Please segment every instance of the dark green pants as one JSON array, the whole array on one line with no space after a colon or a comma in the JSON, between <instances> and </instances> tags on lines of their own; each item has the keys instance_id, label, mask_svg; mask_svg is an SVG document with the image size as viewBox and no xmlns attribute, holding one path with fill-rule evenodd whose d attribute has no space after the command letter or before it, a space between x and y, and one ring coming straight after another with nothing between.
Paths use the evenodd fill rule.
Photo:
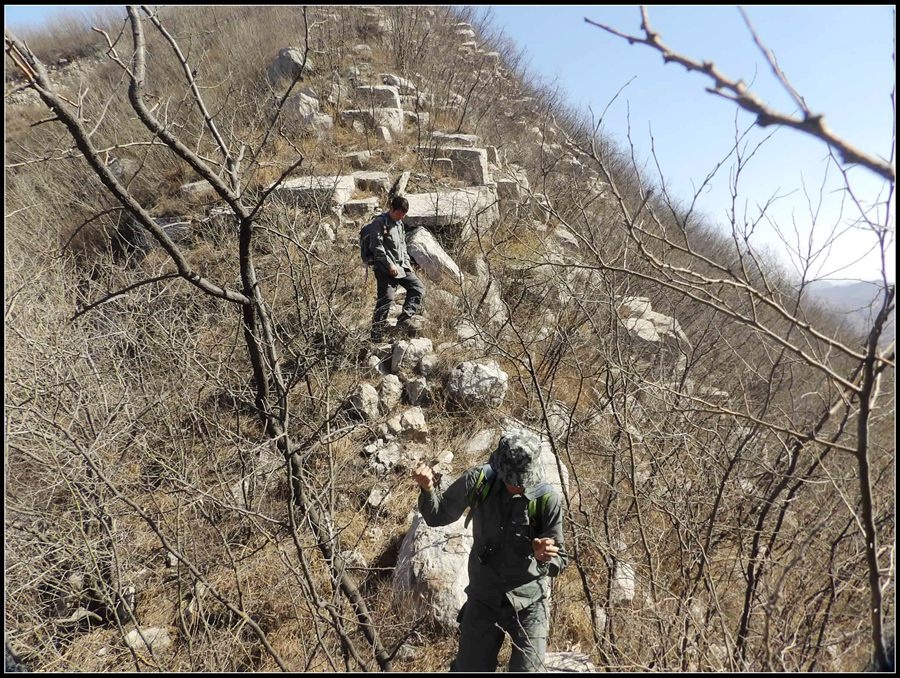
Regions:
<instances>
[{"instance_id":1,"label":"dark green pants","mask_svg":"<svg viewBox=\"0 0 900 678\"><path fill-rule=\"evenodd\" d=\"M512 650L508 672L540 672L545 670L543 662L546 649L549 623L546 600L540 600L517 613L506 599L500 607L490 606L469 597L463 609L460 630L461 634L458 654L451 667L451 671L465 672L474 671L496 672L498 655L503 641L504 633L510 635Z\"/></svg>"}]
</instances>

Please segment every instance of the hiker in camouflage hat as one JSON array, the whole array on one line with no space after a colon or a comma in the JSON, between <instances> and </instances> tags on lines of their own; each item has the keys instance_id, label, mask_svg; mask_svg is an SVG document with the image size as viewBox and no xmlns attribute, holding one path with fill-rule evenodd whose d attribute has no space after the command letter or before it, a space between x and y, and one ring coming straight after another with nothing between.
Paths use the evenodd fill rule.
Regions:
<instances>
[{"instance_id":1,"label":"hiker in camouflage hat","mask_svg":"<svg viewBox=\"0 0 900 678\"><path fill-rule=\"evenodd\" d=\"M542 479L537 461L540 455L540 439L535 434L523 429L512 429L502 436L497 448L491 456L489 462L492 468L502 480L510 485L521 487L530 487L538 485Z\"/></svg>"},{"instance_id":2,"label":"hiker in camouflage hat","mask_svg":"<svg viewBox=\"0 0 900 678\"><path fill-rule=\"evenodd\" d=\"M442 491L435 487L431 468L423 464L412 472L420 488L418 507L427 525L435 527L454 523L469 506L469 518L473 520L473 547L468 560L469 585L466 589L467 599L457 618L460 623L460 644L451 671L495 671L504 634L510 635L512 645L508 671L543 671L549 624L548 603L549 577L557 577L567 564L568 556L563 552L562 499L541 477L539 459L541 445L539 437L525 429L513 429L503 434L487 465L471 468Z\"/></svg>"}]
</instances>

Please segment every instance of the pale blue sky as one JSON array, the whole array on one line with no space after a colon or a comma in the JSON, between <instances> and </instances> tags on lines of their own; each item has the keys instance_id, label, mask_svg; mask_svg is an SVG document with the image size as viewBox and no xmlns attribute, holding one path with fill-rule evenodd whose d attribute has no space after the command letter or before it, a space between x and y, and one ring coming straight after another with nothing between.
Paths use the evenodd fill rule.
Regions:
<instances>
[{"instance_id":1,"label":"pale blue sky","mask_svg":"<svg viewBox=\"0 0 900 678\"><path fill-rule=\"evenodd\" d=\"M641 28L639 6L530 5L526 6L479 6L479 11L493 10L493 24L526 50L531 72L559 82L572 106L599 114L620 88L634 78L607 113L603 130L625 145L629 115L632 139L640 159L649 158L651 130L664 176L674 194L686 201L734 140L735 117L742 130L753 121L749 113L737 113L734 105L705 91L710 81L675 64L664 64L659 53L612 36L584 22L585 17L638 35ZM752 6L745 8L756 31L814 112L823 113L832 130L867 152L890 157L894 125L891 95L895 81L893 58L893 6ZM728 76L745 78L764 101L792 113L793 103L774 78L735 6L651 6L649 20L666 44L690 57L714 61ZM773 193L789 195L777 203L772 213L780 224L794 224L804 240L812 221L802 187L817 195L823 180L825 144L790 130L782 130L761 150L745 174L741 205L763 204ZM873 278L878 263L865 252L873 240L857 230L842 236L817 274L845 278ZM38 24L48 16L97 6L4 6L6 23L15 29ZM712 218L721 221L729 201L726 170L702 196L699 205ZM815 228L820 232L841 221L840 195L833 169L825 190L828 196ZM883 190L883 182L859 168L851 171L858 197L871 204ZM783 252L788 249L776 240L768 227L760 228L761 240ZM891 279L895 279L895 257L891 246L888 264ZM766 133L757 128L751 138L760 139Z\"/></svg>"},{"instance_id":2,"label":"pale blue sky","mask_svg":"<svg viewBox=\"0 0 900 678\"><path fill-rule=\"evenodd\" d=\"M21 30L26 28L39 26L49 18L62 13L78 13L84 10L91 10L100 6L94 5L85 6L73 5L5 5L4 10L5 24L14 30Z\"/></svg>"},{"instance_id":3,"label":"pale blue sky","mask_svg":"<svg viewBox=\"0 0 900 678\"><path fill-rule=\"evenodd\" d=\"M686 200L733 143L736 106L705 91L710 79L675 64L665 64L657 51L625 41L584 22L584 17L639 36L641 17L638 6L579 6L493 6L493 24L526 50L530 70L560 84L574 106L600 114L618 90L635 77L608 111L603 125L606 133L626 145L629 116L632 140L641 159L651 156L650 130L663 172L672 192ZM894 18L892 6L750 6L745 9L755 30L814 113L822 113L833 131L867 152L890 158L894 123L891 95L894 87ZM669 47L697 60L711 60L728 76L745 79L766 102L791 114L795 105L776 81L736 7L665 6L649 8L650 23ZM751 205L764 203L773 193L794 194L778 203L773 213L781 225L795 223L805 239L812 221L802 190L803 183L817 196L822 179L827 148L824 143L791 130L781 130L759 153L747 172L742 196ZM856 264L874 240L857 231L841 238L818 274L872 279L879 265L871 254ZM729 201L727 170L698 203L713 219L722 220ZM879 193L886 194L883 181L858 168L851 171L854 189L862 199L873 203ZM831 193L816 224L819 232L840 220L840 193ZM781 252L786 251L769 230L759 232ZM742 130L754 119L742 111L736 118ZM895 279L895 255L891 246L888 267L890 279ZM757 127L752 138L761 139L765 133Z\"/></svg>"}]
</instances>

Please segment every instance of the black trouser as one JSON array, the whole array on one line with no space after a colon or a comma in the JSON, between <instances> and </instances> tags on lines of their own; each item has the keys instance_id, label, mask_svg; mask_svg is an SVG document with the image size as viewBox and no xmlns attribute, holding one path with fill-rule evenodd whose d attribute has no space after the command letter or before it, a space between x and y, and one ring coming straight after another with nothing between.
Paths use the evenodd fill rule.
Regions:
<instances>
[{"instance_id":1,"label":"black trouser","mask_svg":"<svg viewBox=\"0 0 900 678\"><path fill-rule=\"evenodd\" d=\"M401 286L406 290L406 298L398 322L402 322L417 314L421 307L425 292L424 285L410 268L405 268L405 277L398 279L374 266L373 270L376 281L376 302L373 316L372 329L372 337L381 337L384 331L390 308L395 296L397 284Z\"/></svg>"}]
</instances>

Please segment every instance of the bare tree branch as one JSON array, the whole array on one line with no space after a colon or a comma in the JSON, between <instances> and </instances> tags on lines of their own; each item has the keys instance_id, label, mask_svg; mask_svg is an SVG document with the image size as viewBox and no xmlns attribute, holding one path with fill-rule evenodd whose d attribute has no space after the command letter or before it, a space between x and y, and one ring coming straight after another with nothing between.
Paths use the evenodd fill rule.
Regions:
<instances>
[{"instance_id":1,"label":"bare tree branch","mask_svg":"<svg viewBox=\"0 0 900 678\"><path fill-rule=\"evenodd\" d=\"M626 39L630 44L643 44L660 52L665 62L676 62L689 70L705 74L714 81L714 87L706 91L732 101L739 106L757 116L756 123L762 127L777 125L789 127L818 138L838 151L845 163L857 163L891 181L895 181L895 167L890 163L856 148L834 133L827 127L822 114L813 114L803 105L804 117L798 118L773 110L761 100L740 80L730 79L710 61L700 62L673 51L661 41L659 35L650 26L647 8L642 6L642 28L646 37L629 35L603 24L584 18L585 22L616 36Z\"/></svg>"},{"instance_id":2,"label":"bare tree branch","mask_svg":"<svg viewBox=\"0 0 900 678\"><path fill-rule=\"evenodd\" d=\"M142 286L163 280L181 277L179 273L170 273L140 281L107 295L99 300L79 309L69 321L72 322L89 311L101 305L124 295L128 292Z\"/></svg>"}]
</instances>

